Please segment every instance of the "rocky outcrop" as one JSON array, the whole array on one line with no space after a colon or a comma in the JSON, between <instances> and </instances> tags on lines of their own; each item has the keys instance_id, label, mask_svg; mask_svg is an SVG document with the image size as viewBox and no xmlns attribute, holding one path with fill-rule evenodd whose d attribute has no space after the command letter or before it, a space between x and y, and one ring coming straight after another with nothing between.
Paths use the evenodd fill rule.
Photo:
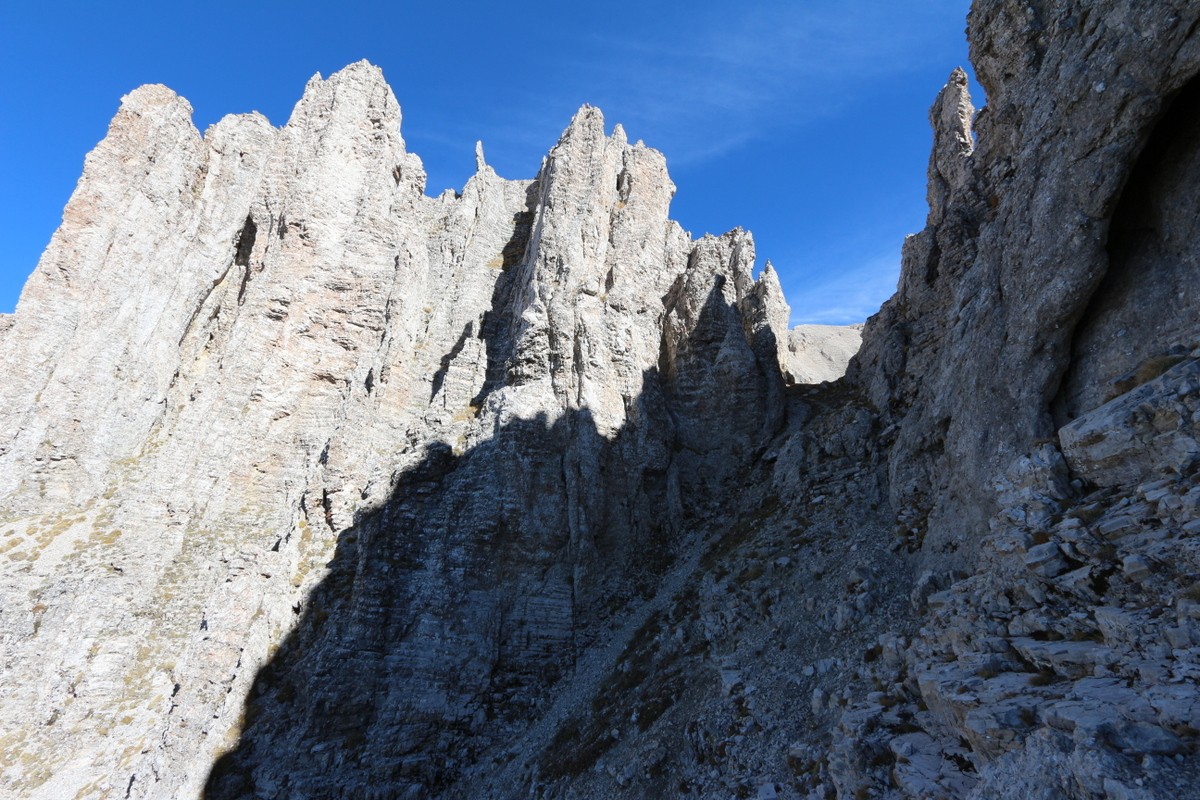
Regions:
<instances>
[{"instance_id":1,"label":"rocky outcrop","mask_svg":"<svg viewBox=\"0 0 1200 800\"><path fill-rule=\"evenodd\" d=\"M477 172L460 191L427 198L420 160L404 148L398 104L377 69L363 62L309 83L288 124L278 130L256 115L228 117L200 136L186 103L164 87L143 87L123 99L13 317L0 317L0 597L6 692L0 695L0 777L15 797L1042 797L1185 797L1200 781L1197 728L1197 374L1194 97L1200 68L1200 10L1186 3L977 0L968 21L973 57L989 103L977 115L958 70L934 102L927 228L906 241L899 291L862 330L862 351L837 381L858 331L787 330L788 309L772 266L755 279L753 240L741 229L693 241L667 215L673 189L662 157L583 107L531 181L500 179L477 147Z\"/></svg>"},{"instance_id":2,"label":"rocky outcrop","mask_svg":"<svg viewBox=\"0 0 1200 800\"><path fill-rule=\"evenodd\" d=\"M533 181L504 181L483 160L462 192L425 198L423 171L399 135L400 109L378 70L364 63L310 82L286 127L276 130L259 116L227 117L201 137L190 124L190 106L162 86L129 94L85 173L5 335L0 464L7 560L5 597L17 598L3 646L14 690L4 697L6 782L22 795L186 796L202 790L216 756L242 739L214 776L208 792L356 793L367 779L391 792L426 791L528 716L554 680L630 599L652 593L677 551L695 538L686 521L710 513L733 480L783 422L780 354L788 311L773 273L753 280L754 244L742 230L693 242L666 214L673 190L661 154L605 130L599 110L582 108ZM351 779L328 768L352 752L374 766ZM328 754L296 761L278 758L283 749ZM457 757L430 760L433 743ZM314 702L291 709L297 691Z\"/></svg>"},{"instance_id":3,"label":"rocky outcrop","mask_svg":"<svg viewBox=\"0 0 1200 800\"><path fill-rule=\"evenodd\" d=\"M895 440L885 457L899 535L922 552L912 598L922 624L892 658L866 671L882 692L850 704L835 731L827 779L839 796L865 795L889 785L906 797L1170 797L1190 794L1197 783L1196 729L1186 722L1198 697L1188 611L1195 579L1193 493L1197 461L1193 414L1195 314L1173 312L1189 306L1195 273L1194 98L1200 66L1200 12L1185 4L976 3L968 20L973 59L990 101L971 126L964 76L954 73L931 111L936 141L930 165L930 214L926 230L907 241L899 292L868 325L851 380L866 391Z\"/></svg>"},{"instance_id":4,"label":"rocky outcrop","mask_svg":"<svg viewBox=\"0 0 1200 800\"><path fill-rule=\"evenodd\" d=\"M1200 351L1196 351L1160 376L1064 426L1058 434L1064 454L1071 464L1073 472L1094 485L1105 487L1129 485L1157 471L1167 470L1180 475L1187 474L1200 457L1200 445L1195 438L1195 422L1200 416L1196 393L1200 378L1200 367L1195 360Z\"/></svg>"},{"instance_id":5,"label":"rocky outcrop","mask_svg":"<svg viewBox=\"0 0 1200 800\"><path fill-rule=\"evenodd\" d=\"M1196 328L1187 310L1196 307L1194 277L1200 264L1195 209L1200 207L1200 93L1200 83L1193 81L1172 100L1145 144L1113 214L1108 236L1109 265L1074 335L1073 356L1058 397L1060 418L1074 418L1162 371L1196 345Z\"/></svg>"},{"instance_id":6,"label":"rocky outcrop","mask_svg":"<svg viewBox=\"0 0 1200 800\"><path fill-rule=\"evenodd\" d=\"M1172 275L1194 263L1194 256L1179 252L1161 266L1162 276L1138 282L1147 304L1117 300L1131 279L1108 269L1115 248L1125 248L1112 226L1136 226L1117 213L1128 190L1159 180L1157 163L1188 164L1195 137L1173 138L1172 100L1179 100L1174 117L1188 117L1189 94L1180 94L1196 73L1195 9L1188 3L1165 2L1151 8L1117 1L1099 6L1062 1L1021 4L989 0L975 3L968 20L972 58L989 102L972 125L964 75L954 75L932 110L936 142L930 164L930 213L926 229L906 242L900 290L866 327L864 351L854 378L900 432L890 458L891 498L898 508L926 520L937 549L961 548L996 509L988 488L1033 439L1050 437L1065 418L1050 412L1062 403L1075 415L1100 405L1109 382L1187 334L1162 322L1148 291L1171 294ZM1116 359L1093 351L1122 329L1121 340L1146 342ZM1182 174L1180 194L1164 197L1165 206L1182 210L1195 184ZM1184 237L1192 216L1187 223L1161 230L1167 240ZM1104 312L1109 304L1139 311ZM1095 398L1077 406L1072 397Z\"/></svg>"}]
</instances>

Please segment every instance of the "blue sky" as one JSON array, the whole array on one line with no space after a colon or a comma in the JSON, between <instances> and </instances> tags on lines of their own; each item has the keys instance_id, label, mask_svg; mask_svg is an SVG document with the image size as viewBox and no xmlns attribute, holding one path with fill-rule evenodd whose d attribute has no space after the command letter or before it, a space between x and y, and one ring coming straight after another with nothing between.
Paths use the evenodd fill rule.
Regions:
<instances>
[{"instance_id":1,"label":"blue sky","mask_svg":"<svg viewBox=\"0 0 1200 800\"><path fill-rule=\"evenodd\" d=\"M122 95L143 83L165 83L191 101L201 131L227 113L257 110L282 126L312 73L328 74L363 57L382 67L404 110L404 139L426 164L430 194L462 185L474 170L473 142L483 139L489 163L505 178L530 178L577 108L585 102L601 107L608 121L665 153L677 190L671 214L696 236L741 226L755 233L760 266L768 258L777 266L796 322L860 322L895 290L902 236L921 229L925 214L925 171L930 143L927 109L953 67L966 64L965 19L969 0L793 0L789 2L644 2L620 5L553 2L325 3L308 2L42 3L7 0L0 9L0 108L0 312L12 311L21 287L56 227L88 151L101 139Z\"/></svg>"}]
</instances>

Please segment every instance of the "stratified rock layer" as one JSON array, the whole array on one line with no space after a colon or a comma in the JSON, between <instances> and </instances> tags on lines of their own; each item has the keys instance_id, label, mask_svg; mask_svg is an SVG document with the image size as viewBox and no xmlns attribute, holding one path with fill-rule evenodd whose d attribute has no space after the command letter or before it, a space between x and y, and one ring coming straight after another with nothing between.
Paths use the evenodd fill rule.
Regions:
<instances>
[{"instance_id":1,"label":"stratified rock layer","mask_svg":"<svg viewBox=\"0 0 1200 800\"><path fill-rule=\"evenodd\" d=\"M185 102L161 86L132 92L96 151L14 316L0 316L1 607L0 782L15 797L598 797L1189 798L1200 783L1200 597L1200 390L1195 303L1200 9L1187 2L977 0L968 21L973 57L989 103L977 116L959 70L934 101L927 228L907 241L898 292L862 330L862 352L836 381L858 331L786 330L788 311L771 266L753 280L753 242L743 230L694 241L666 216L673 189L662 157L582 108L532 181L501 180L483 159L462 192L426 198L421 164L399 137L400 108L377 70L363 62L310 84L282 130L253 115L227 118L200 137Z\"/></svg>"},{"instance_id":2,"label":"stratified rock layer","mask_svg":"<svg viewBox=\"0 0 1200 800\"><path fill-rule=\"evenodd\" d=\"M605 130L598 110L582 108L533 181L505 181L483 162L461 193L425 198L423 169L399 136L400 109L377 68L362 63L309 84L288 125L276 131L260 116L227 117L201 137L190 123L190 106L164 87L143 87L125 98L106 138L91 155L63 222L4 332L0 459L10 620L2 647L12 680L4 699L6 782L22 795L56 797L129 789L133 796L186 796L201 791L216 756L254 722L238 756L257 791L355 793L366 779L399 793L439 785L458 763L524 719L598 632L595 627L632 597L651 594L677 549L695 537L684 521L714 508L740 470L782 424L780 350L788 312L773 273L753 281L754 244L742 230L694 241L666 216L673 190L661 154ZM293 764L278 752L320 752L333 732L373 765L350 783L318 755ZM259 666L273 656L254 697L272 712L251 720L242 709ZM246 781L225 770L214 792L248 792ZM298 717L285 708L297 691L315 701Z\"/></svg>"},{"instance_id":3,"label":"stratified rock layer","mask_svg":"<svg viewBox=\"0 0 1200 800\"><path fill-rule=\"evenodd\" d=\"M1195 266L1195 239L1186 236L1195 216L1181 210L1182 227L1163 227L1163 238L1189 243L1138 290L1145 296L1132 306L1112 295L1130 279L1108 270L1113 248L1124 249L1109 233L1125 189L1136 171L1153 176L1163 171L1150 162L1191 164L1194 136L1161 150L1147 143L1176 141L1167 108L1179 97L1178 117L1190 118L1191 93L1180 94L1197 70L1196 9L1189 2L1090 4L1063 0L1022 4L989 0L975 3L968 19L972 58L989 103L972 125L965 75L956 72L931 111L936 141L929 168L930 212L926 229L907 241L899 290L867 327L863 354L854 378L900 432L890 457L890 495L896 507L928 519L939 549L962 546L996 509L990 487L1011 461L1035 439L1049 437L1065 419L1050 412L1064 402L1073 416L1100 405L1108 383L1149 355L1195 332L1165 324L1147 289ZM1195 184L1183 176L1183 189L1168 188L1165 208L1194 201ZM1128 324L1116 324L1109 306L1124 307ZM1115 339L1145 340L1136 350L1124 350Z\"/></svg>"}]
</instances>

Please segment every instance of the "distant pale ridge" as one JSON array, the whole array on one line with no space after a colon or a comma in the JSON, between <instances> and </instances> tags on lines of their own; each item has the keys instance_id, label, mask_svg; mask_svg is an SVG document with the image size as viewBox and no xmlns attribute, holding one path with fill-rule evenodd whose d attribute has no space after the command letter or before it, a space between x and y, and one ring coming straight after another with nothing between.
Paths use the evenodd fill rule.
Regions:
<instances>
[{"instance_id":1,"label":"distant pale ridge","mask_svg":"<svg viewBox=\"0 0 1200 800\"><path fill-rule=\"evenodd\" d=\"M850 360L858 352L862 338L862 324L842 326L811 324L802 324L791 329L788 334L786 368L791 381L798 384L812 384L836 380L844 375Z\"/></svg>"}]
</instances>

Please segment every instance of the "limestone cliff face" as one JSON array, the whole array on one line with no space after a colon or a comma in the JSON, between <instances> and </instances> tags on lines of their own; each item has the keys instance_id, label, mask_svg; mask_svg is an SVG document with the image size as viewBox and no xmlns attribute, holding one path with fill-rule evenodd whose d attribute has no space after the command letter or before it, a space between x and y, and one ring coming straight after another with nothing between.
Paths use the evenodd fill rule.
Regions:
<instances>
[{"instance_id":1,"label":"limestone cliff face","mask_svg":"<svg viewBox=\"0 0 1200 800\"><path fill-rule=\"evenodd\" d=\"M662 157L581 108L532 181L502 180L477 149L478 170L461 192L425 197L422 166L400 138L400 109L378 70L364 62L310 83L283 129L255 116L228 117L200 136L185 101L159 86L126 96L13 316L0 316L0 660L0 785L14 797L338 797L1183 798L1200 783L1200 597L1200 354L1195 309L1200 8L1186 2L977 0L968 21L974 61L989 102L977 114L958 70L934 102L928 226L906 242L899 291L861 331L862 349L841 381L839 363L857 349L859 330L786 329L788 310L770 265L755 280L753 242L744 230L694 240L667 217L673 188Z\"/></svg>"},{"instance_id":2,"label":"limestone cliff face","mask_svg":"<svg viewBox=\"0 0 1200 800\"><path fill-rule=\"evenodd\" d=\"M24 796L187 795L200 791L216 757L249 724L242 706L260 664L275 656L261 703L280 705L296 690L322 699L299 719L287 712L260 721L253 747L239 755L260 786L354 792L314 755L309 776L267 776L278 747L312 748L335 728L360 741L387 791L434 786L456 761L430 762L430 743L470 754L524 713L629 598L652 593L677 549L690 541L686 518L705 515L782 422L780 351L788 310L772 273L753 281L753 241L742 230L694 241L666 216L673 189L661 154L606 131L599 110L582 108L533 181L504 181L483 160L462 192L426 198L420 160L405 151L397 102L377 69L362 62L308 86L286 127L276 130L259 116L227 117L202 136L191 126L189 104L162 86L143 87L125 98L105 140L92 152L60 228L4 330L0 451L8 597L18 597L5 630L4 663L16 665L4 701L6 782Z\"/></svg>"},{"instance_id":3,"label":"limestone cliff face","mask_svg":"<svg viewBox=\"0 0 1200 800\"><path fill-rule=\"evenodd\" d=\"M1165 321L1189 316L1149 312L1150 307L1186 308L1191 291L1183 274L1195 275L1195 239L1189 237L1195 201L1194 87L1180 94L1196 73L1195 9L1191 3L1169 2L1149 6L1120 2L1093 4L1062 1L1021 3L976 2L968 20L972 57L989 102L973 123L965 75L955 73L931 111L936 140L929 167L929 216L926 229L906 242L901 287L865 331L866 346L855 379L900 432L890 458L891 500L927 525L939 548L958 549L995 509L989 487L1033 439L1051 436L1064 420L1100 405L1111 381L1196 334L1194 326ZM1137 196L1156 196L1157 207L1145 208ZM1158 214L1162 226L1145 221Z\"/></svg>"},{"instance_id":4,"label":"limestone cliff face","mask_svg":"<svg viewBox=\"0 0 1200 800\"><path fill-rule=\"evenodd\" d=\"M1184 721L1198 709L1196 612L1198 463L1196 358L1200 332L1194 296L1200 253L1196 240L1200 10L1194 3L978 1L967 20L973 60L989 104L974 117L963 73L954 73L930 111L936 138L929 168L929 216L926 229L906 242L900 290L866 326L863 349L848 378L870 401L886 452L879 457L899 537L919 554L910 600L922 625L885 665L862 670L876 686L904 687L849 703L838 724L826 765L838 796L855 796L891 785L904 796L1030 797L1190 797L1197 787L1196 729ZM884 656L895 643L879 638Z\"/></svg>"}]
</instances>

